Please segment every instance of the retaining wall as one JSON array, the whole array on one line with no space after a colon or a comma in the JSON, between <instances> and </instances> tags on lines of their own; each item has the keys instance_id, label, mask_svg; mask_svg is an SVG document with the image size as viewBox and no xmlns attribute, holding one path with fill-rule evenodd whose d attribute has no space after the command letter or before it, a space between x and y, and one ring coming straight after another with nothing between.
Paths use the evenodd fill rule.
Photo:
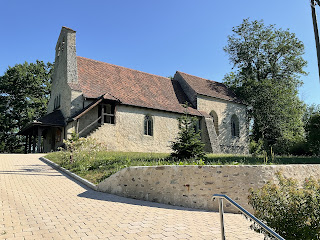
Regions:
<instances>
[{"instance_id":1,"label":"retaining wall","mask_svg":"<svg viewBox=\"0 0 320 240\"><path fill-rule=\"evenodd\" d=\"M307 177L313 176L320 179L320 165L236 165L224 165L222 166L168 166L146 167L131 167L123 169L105 180L98 185L98 191L106 192L121 196L144 200L168 204L201 209L218 211L218 205L217 201L211 201L212 195L218 193L227 195L248 210L252 212L252 208L247 204L248 191L251 187L255 189L263 186L269 180L276 180L276 172L281 171L285 177L292 177L302 181ZM225 202L224 208L226 212L238 212L229 204Z\"/></svg>"}]
</instances>

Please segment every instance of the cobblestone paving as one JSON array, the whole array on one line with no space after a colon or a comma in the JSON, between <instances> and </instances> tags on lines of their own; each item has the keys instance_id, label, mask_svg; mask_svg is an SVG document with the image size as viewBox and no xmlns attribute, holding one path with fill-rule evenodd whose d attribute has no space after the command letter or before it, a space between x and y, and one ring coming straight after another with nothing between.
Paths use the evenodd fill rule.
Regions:
<instances>
[{"instance_id":1,"label":"cobblestone paving","mask_svg":"<svg viewBox=\"0 0 320 240\"><path fill-rule=\"evenodd\" d=\"M154 239L221 239L219 213L202 211L125 198L94 191L53 169L38 159L41 155L37 154L21 155L14 155L0 154L0 239L104 239L135 239L139 240ZM226 239L263 239L262 235L256 233L249 229L250 223L242 216L238 214L225 214Z\"/></svg>"}]
</instances>

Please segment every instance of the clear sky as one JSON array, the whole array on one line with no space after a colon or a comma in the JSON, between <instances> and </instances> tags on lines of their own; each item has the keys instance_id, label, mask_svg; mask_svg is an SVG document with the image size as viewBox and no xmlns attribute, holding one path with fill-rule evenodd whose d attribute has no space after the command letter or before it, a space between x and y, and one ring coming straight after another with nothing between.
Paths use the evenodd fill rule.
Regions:
<instances>
[{"instance_id":1,"label":"clear sky","mask_svg":"<svg viewBox=\"0 0 320 240\"><path fill-rule=\"evenodd\" d=\"M280 28L288 29L305 43L305 53L304 57L308 62L308 66L305 70L310 74L302 77L304 85L300 90L300 98L308 104L320 104L320 88L315 45L310 6L310 0L274 0L264 1L244 0L240 1L206 0L95 0L88 1L80 0L31 1L19 0L1 0L0 5L1 12L0 17L0 76L4 73L8 66L13 66L18 63L29 62L35 62L36 59L53 62L55 45L62 26L66 26L77 31L77 55L130 68L166 77L174 75L177 70L201 77L221 82L225 74L231 71L232 67L223 48L227 43L227 36L232 33L232 27L240 24L245 17L254 20L264 20L266 25L273 24ZM320 6L316 7L320 17Z\"/></svg>"}]
</instances>

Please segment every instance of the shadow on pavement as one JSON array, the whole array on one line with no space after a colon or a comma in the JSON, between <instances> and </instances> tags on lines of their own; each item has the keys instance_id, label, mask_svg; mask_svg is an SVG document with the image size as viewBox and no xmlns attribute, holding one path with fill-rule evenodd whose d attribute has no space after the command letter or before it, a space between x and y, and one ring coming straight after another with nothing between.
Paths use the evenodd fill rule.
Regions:
<instances>
[{"instance_id":1,"label":"shadow on pavement","mask_svg":"<svg viewBox=\"0 0 320 240\"><path fill-rule=\"evenodd\" d=\"M195 209L177 206L170 205L159 203L146 201L142 200L127 198L107 193L95 191L62 171L58 170L60 169L54 169L57 171L62 175L79 185L87 191L77 195L79 197L85 198L102 201L115 202L133 205L151 207L155 208L170 209L188 211L207 212L211 212L205 210L199 209ZM48 164L40 159L38 159L46 164ZM48 167L52 168L49 164Z\"/></svg>"},{"instance_id":2,"label":"shadow on pavement","mask_svg":"<svg viewBox=\"0 0 320 240\"><path fill-rule=\"evenodd\" d=\"M154 202L150 202L142 200L127 198L115 195L102 192L98 192L90 189L78 195L78 197L80 197L97 200L104 201L115 202L134 205L151 207L158 208L170 209L187 211L208 212L210 212L204 210L198 209L194 209L176 206L158 203Z\"/></svg>"}]
</instances>

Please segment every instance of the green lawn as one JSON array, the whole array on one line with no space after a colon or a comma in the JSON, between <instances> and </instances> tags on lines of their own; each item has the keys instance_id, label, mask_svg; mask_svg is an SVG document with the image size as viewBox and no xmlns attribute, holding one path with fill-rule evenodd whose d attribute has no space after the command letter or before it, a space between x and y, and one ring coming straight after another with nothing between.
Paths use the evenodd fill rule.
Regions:
<instances>
[{"instance_id":1,"label":"green lawn","mask_svg":"<svg viewBox=\"0 0 320 240\"><path fill-rule=\"evenodd\" d=\"M276 156L272 162L270 159L266 162L263 156L254 157L250 155L213 154L207 154L206 162L193 160L189 161L175 161L175 159L170 158L170 154L160 153L111 152L87 152L83 151L74 154L73 163L70 163L70 153L65 151L61 151L47 154L45 157L95 184L100 182L111 175L124 168L131 166L145 166L168 165L237 165L242 164L246 165L267 164L320 164L320 157L307 157L281 156Z\"/></svg>"}]
</instances>

